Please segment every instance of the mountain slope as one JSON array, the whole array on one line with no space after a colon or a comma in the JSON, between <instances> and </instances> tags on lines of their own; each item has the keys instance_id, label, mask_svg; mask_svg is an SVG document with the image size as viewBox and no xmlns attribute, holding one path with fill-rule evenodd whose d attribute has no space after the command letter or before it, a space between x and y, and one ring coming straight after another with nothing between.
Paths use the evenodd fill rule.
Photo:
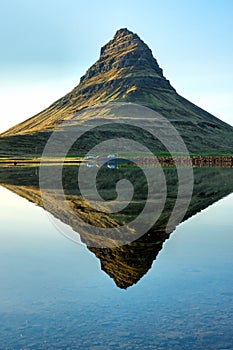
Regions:
<instances>
[{"instance_id":1,"label":"mountain slope","mask_svg":"<svg viewBox=\"0 0 233 350\"><path fill-rule=\"evenodd\" d=\"M233 152L233 128L190 102L178 94L167 79L163 75L162 71L148 46L135 34L126 29L119 29L113 38L101 49L99 60L89 68L85 75L80 79L80 83L69 93L35 116L1 134L0 141L0 149L19 142L19 148L23 151L24 145L30 149L38 143L38 148L42 149L49 135L62 121L70 119L78 111L95 105L112 102L133 102L150 108L159 112L172 122L184 139L190 152Z\"/></svg>"}]
</instances>

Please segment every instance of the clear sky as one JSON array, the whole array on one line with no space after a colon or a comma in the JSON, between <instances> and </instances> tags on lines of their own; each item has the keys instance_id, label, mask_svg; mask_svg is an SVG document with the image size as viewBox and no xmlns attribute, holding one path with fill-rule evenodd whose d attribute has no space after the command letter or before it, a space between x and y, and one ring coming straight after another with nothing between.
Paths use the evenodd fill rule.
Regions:
<instances>
[{"instance_id":1,"label":"clear sky","mask_svg":"<svg viewBox=\"0 0 233 350\"><path fill-rule=\"evenodd\" d=\"M151 48L166 77L181 95L225 121L233 125L233 38L233 0L147 0L141 1L135 0L101 1L59 0L2 0L0 12L0 43L1 47L0 62L0 132L15 124L28 118L45 108L76 86L88 67L97 60L101 46L111 39L117 29L125 27L137 33Z\"/></svg>"}]
</instances>

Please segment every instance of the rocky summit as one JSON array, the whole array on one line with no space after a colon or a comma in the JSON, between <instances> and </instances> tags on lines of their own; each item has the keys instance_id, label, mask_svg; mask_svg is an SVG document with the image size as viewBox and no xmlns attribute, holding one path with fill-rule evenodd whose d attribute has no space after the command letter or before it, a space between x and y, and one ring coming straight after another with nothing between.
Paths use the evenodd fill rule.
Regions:
<instances>
[{"instance_id":1,"label":"rocky summit","mask_svg":"<svg viewBox=\"0 0 233 350\"><path fill-rule=\"evenodd\" d=\"M112 40L100 49L100 58L89 68L84 76L80 78L80 83L69 93L38 114L22 123L15 126L0 135L0 153L14 155L33 154L35 149L41 153L51 133L64 121L72 119L75 113L93 106L115 102L135 103L152 109L160 113L174 125L182 137L191 153L217 153L222 154L233 153L233 128L227 124L180 96L164 76L162 71L148 46L140 39L138 35L125 28L117 31ZM76 117L77 125L80 121ZM80 153L78 148L74 151Z\"/></svg>"}]
</instances>

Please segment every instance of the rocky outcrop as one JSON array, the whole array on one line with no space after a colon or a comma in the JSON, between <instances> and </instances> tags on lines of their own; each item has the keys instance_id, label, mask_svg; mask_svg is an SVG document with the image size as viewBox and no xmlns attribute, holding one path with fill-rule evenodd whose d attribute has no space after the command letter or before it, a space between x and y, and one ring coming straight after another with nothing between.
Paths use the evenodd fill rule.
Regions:
<instances>
[{"instance_id":1,"label":"rocky outcrop","mask_svg":"<svg viewBox=\"0 0 233 350\"><path fill-rule=\"evenodd\" d=\"M164 79L162 70L159 66L155 58L153 57L152 52L149 48L138 36L125 28L117 31L113 39L108 42L105 46L101 48L99 60L92 66L88 70L84 76L79 80L83 83L94 77L99 79L99 75L103 76L107 72L120 72L120 75L128 74L129 77L144 76L149 76ZM114 79L114 74L108 78Z\"/></svg>"}]
</instances>

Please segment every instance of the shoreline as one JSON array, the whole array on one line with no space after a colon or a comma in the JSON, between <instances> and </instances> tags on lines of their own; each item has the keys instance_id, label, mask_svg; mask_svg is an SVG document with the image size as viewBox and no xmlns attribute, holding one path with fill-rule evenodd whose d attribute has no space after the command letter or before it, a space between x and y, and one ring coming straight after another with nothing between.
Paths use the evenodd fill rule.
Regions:
<instances>
[{"instance_id":1,"label":"shoreline","mask_svg":"<svg viewBox=\"0 0 233 350\"><path fill-rule=\"evenodd\" d=\"M233 156L189 156L191 157L183 156L176 156L172 158L171 156L155 156L155 158L149 157L137 156L129 157L130 159L139 165L156 166L159 160L160 166L186 166L209 167L233 167ZM52 165L56 165L62 163L62 159L57 157L55 158L49 158L45 160L41 163L41 158L4 158L0 159L0 166L21 166L25 165L29 166ZM89 161L81 157L76 158L66 158L62 164L68 165L79 165L83 163L89 163ZM92 161L95 163L95 160Z\"/></svg>"}]
</instances>

